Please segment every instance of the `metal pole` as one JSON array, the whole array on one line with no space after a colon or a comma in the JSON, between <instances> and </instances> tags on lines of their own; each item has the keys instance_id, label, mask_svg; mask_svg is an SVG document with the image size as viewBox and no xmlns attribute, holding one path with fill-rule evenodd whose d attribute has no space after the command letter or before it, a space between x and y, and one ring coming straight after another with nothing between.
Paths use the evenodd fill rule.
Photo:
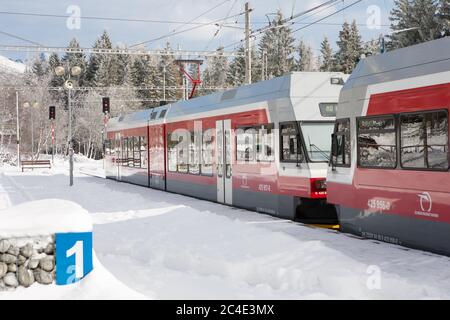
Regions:
<instances>
[{"instance_id":1,"label":"metal pole","mask_svg":"<svg viewBox=\"0 0 450 320\"><path fill-rule=\"evenodd\" d=\"M54 163L54 148L55 142L54 131L55 133L54 126L54 121L52 118L51 122L52 138L52 166Z\"/></svg>"},{"instance_id":2,"label":"metal pole","mask_svg":"<svg viewBox=\"0 0 450 320\"><path fill-rule=\"evenodd\" d=\"M69 87L68 92L68 103L69 123L69 131L68 135L69 141L68 143L69 147L69 167L70 165L69 171L70 179L69 186L73 186L73 154L72 133L72 118L71 97L71 90Z\"/></svg>"},{"instance_id":3,"label":"metal pole","mask_svg":"<svg viewBox=\"0 0 450 320\"><path fill-rule=\"evenodd\" d=\"M251 44L250 33L251 35L250 28L250 14L251 10L249 6L249 2L245 3L245 65L246 63L245 70L245 83L247 84L251 84L252 82L251 65Z\"/></svg>"},{"instance_id":4,"label":"metal pole","mask_svg":"<svg viewBox=\"0 0 450 320\"><path fill-rule=\"evenodd\" d=\"M31 159L33 162L34 158L34 127L33 110L34 106L32 105L30 106L31 118L31 127L32 143L32 157Z\"/></svg>"},{"instance_id":5,"label":"metal pole","mask_svg":"<svg viewBox=\"0 0 450 320\"><path fill-rule=\"evenodd\" d=\"M166 67L164 64L163 69L163 101L166 101Z\"/></svg>"},{"instance_id":6,"label":"metal pole","mask_svg":"<svg viewBox=\"0 0 450 320\"><path fill-rule=\"evenodd\" d=\"M17 117L16 130L16 134L17 152L17 167L20 167L20 138L19 119L19 102L18 91L16 91L16 113Z\"/></svg>"}]
</instances>

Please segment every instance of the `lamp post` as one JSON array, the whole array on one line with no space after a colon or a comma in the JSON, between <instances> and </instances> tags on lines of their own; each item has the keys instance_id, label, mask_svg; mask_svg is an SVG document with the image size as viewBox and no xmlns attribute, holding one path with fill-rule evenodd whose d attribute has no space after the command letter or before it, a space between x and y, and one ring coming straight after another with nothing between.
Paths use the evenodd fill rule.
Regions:
<instances>
[{"instance_id":1,"label":"lamp post","mask_svg":"<svg viewBox=\"0 0 450 320\"><path fill-rule=\"evenodd\" d=\"M31 159L33 162L34 158L34 119L33 115L34 113L33 109L37 109L39 107L39 103L35 101L31 105L30 102L24 102L23 107L27 109L30 109L31 127L32 151L32 155ZM33 106L32 107L32 108L29 107Z\"/></svg>"},{"instance_id":2,"label":"lamp post","mask_svg":"<svg viewBox=\"0 0 450 320\"><path fill-rule=\"evenodd\" d=\"M77 66L71 67L68 73L63 66L57 66L54 71L56 75L61 77L65 80L64 84L64 88L68 90L68 124L69 128L68 133L69 158L69 186L73 186L73 156L74 150L73 152L72 131L72 119L71 96L71 91L74 87L74 83L71 79L71 76L76 77L80 75L82 71L81 67ZM68 78L65 77L66 72L68 74Z\"/></svg>"}]
</instances>

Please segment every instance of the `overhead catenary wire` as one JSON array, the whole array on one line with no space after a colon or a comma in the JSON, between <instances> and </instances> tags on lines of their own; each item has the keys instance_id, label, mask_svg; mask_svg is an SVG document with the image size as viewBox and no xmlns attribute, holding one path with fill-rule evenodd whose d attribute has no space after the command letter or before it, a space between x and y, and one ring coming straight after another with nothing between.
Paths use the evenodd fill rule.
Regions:
<instances>
[{"instance_id":1,"label":"overhead catenary wire","mask_svg":"<svg viewBox=\"0 0 450 320\"><path fill-rule=\"evenodd\" d=\"M9 37L17 39L23 41L33 44L37 46L44 46L41 44L36 42L19 36L3 31L0 30L0 34L3 34Z\"/></svg>"},{"instance_id":2,"label":"overhead catenary wire","mask_svg":"<svg viewBox=\"0 0 450 320\"><path fill-rule=\"evenodd\" d=\"M347 9L363 1L364 0L358 0L338 10L334 11L334 12L312 22L306 22L304 26L291 32L295 33L299 31L320 23L320 22L341 12L343 12ZM328 1L320 5L315 7L308 10L303 13L310 13L317 9L322 8L320 11L313 13L309 16L304 18L308 18L329 8L334 5L335 1ZM256 38L256 36L261 35L265 31L276 28L285 27L287 23L286 22L276 26L269 25L263 28L258 29L252 33L252 37ZM245 40L241 40L225 46L224 45L224 49L234 46L243 42ZM301 13L293 16L296 18L300 17L302 13ZM287 25L293 25L295 22L291 22ZM327 7L323 8L324 5L327 5ZM340 23L335 25L341 25ZM282 21L286 21L286 19Z\"/></svg>"},{"instance_id":3,"label":"overhead catenary wire","mask_svg":"<svg viewBox=\"0 0 450 320\"><path fill-rule=\"evenodd\" d=\"M328 1L294 15L288 18L281 20L280 23L274 26L269 22L269 24L265 26L251 32L250 36L254 38L262 34L266 31L277 28L285 27L289 22L289 26L290 25L294 24L294 20L300 17L304 19L312 16L326 10L335 4L338 0L328 0ZM237 41L223 47L228 48L242 43L244 39ZM308 16L304 18L303 16ZM306 15L310 14L309 16Z\"/></svg>"},{"instance_id":4,"label":"overhead catenary wire","mask_svg":"<svg viewBox=\"0 0 450 320\"><path fill-rule=\"evenodd\" d=\"M332 13L315 21L308 24L307 25L297 29L292 32L293 33L295 33L299 31L309 27L315 24L328 18L346 10L347 9L363 1L364 0L358 0L354 2Z\"/></svg>"},{"instance_id":5,"label":"overhead catenary wire","mask_svg":"<svg viewBox=\"0 0 450 320\"><path fill-rule=\"evenodd\" d=\"M170 32L162 36L146 41L135 44L129 47L141 46L139 45L141 45L156 41L161 40L166 38L180 33L178 30L188 23L179 26ZM187 22L189 23L194 21L200 18L216 9L231 0L226 0L211 8L199 15ZM193 30L198 28L204 26L203 24L202 26L198 26L185 30L184 30L180 32L185 32ZM219 22L223 20L222 18Z\"/></svg>"},{"instance_id":6,"label":"overhead catenary wire","mask_svg":"<svg viewBox=\"0 0 450 320\"><path fill-rule=\"evenodd\" d=\"M212 38L206 45L204 50L207 50L211 44L220 32L224 25L225 24L220 24L217 29ZM232 11L238 1L239 0L234 0L234 1L230 9L226 15L224 22L230 18L231 14Z\"/></svg>"},{"instance_id":7,"label":"overhead catenary wire","mask_svg":"<svg viewBox=\"0 0 450 320\"><path fill-rule=\"evenodd\" d=\"M194 25L207 25L210 23L190 21L165 20L146 19L134 18L126 18L110 17L92 16L88 16L82 15L79 19L92 20L110 21L125 22L140 22L144 23L167 24ZM50 14L40 13L18 12L0 11L0 15L9 15L28 16L32 17L53 18L67 19L72 17L68 15Z\"/></svg>"}]
</instances>

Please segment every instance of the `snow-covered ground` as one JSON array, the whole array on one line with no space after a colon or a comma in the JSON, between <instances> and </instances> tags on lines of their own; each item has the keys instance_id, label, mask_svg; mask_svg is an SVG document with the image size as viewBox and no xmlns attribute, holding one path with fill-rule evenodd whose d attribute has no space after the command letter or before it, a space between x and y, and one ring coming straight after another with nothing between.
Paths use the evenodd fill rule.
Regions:
<instances>
[{"instance_id":1,"label":"snow-covered ground","mask_svg":"<svg viewBox=\"0 0 450 320\"><path fill-rule=\"evenodd\" d=\"M79 204L91 214L94 222L94 246L99 262L121 282L149 298L162 299L403 299L450 298L450 258L369 240L363 240L329 230L318 229L260 214L186 197L90 176L79 171L102 177L102 162L77 158L75 183L71 189L68 185L67 166L59 159L56 168L22 172L13 167L0 167L0 208L7 208L25 202L44 199L56 199L69 200ZM72 299L78 294L83 298L108 298L112 290L102 287L93 291L98 285L96 274L92 273L68 295ZM15 298L28 295L28 290L42 290L42 297L68 297L49 287L37 286L15 292L9 296ZM122 297L135 297L132 289L121 291ZM99 266L96 271L108 276Z\"/></svg>"}]
</instances>

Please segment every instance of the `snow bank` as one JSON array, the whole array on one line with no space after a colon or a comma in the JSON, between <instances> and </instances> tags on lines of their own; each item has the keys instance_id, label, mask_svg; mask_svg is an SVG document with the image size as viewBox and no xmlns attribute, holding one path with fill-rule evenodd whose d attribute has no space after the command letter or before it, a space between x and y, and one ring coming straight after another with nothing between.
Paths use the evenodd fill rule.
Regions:
<instances>
[{"instance_id":1,"label":"snow bank","mask_svg":"<svg viewBox=\"0 0 450 320\"><path fill-rule=\"evenodd\" d=\"M92 221L88 212L79 205L71 201L55 199L44 199L46 200L32 201L28 202L12 207L6 209L0 210L0 238L17 237L30 237L58 233L81 232L87 232L92 231Z\"/></svg>"}]
</instances>

